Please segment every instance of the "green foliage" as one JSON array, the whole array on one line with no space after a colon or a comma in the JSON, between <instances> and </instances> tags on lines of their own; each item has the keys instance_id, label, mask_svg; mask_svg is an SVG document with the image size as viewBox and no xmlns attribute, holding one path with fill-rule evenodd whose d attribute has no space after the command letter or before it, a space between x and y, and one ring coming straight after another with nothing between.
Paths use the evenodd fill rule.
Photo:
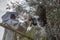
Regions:
<instances>
[{"instance_id":1,"label":"green foliage","mask_svg":"<svg viewBox=\"0 0 60 40\"><path fill-rule=\"evenodd\" d=\"M60 26L59 28L60 22L60 17L59 6L58 7L54 7L54 6L50 8L47 8L47 21L49 28L48 26L47 30L49 33L49 37L55 36L54 37L58 38L57 37L57 35L60 35L59 32L60 28L59 30ZM49 38L49 39L53 40L50 38ZM58 40L60 38L56 39ZM51 35L52 35L52 36L51 36Z\"/></svg>"},{"instance_id":2,"label":"green foliage","mask_svg":"<svg viewBox=\"0 0 60 40\"><path fill-rule=\"evenodd\" d=\"M22 12L23 10L24 9L20 6L17 6L15 10L18 12Z\"/></svg>"},{"instance_id":3,"label":"green foliage","mask_svg":"<svg viewBox=\"0 0 60 40\"><path fill-rule=\"evenodd\" d=\"M26 36L27 35L31 37L34 38L35 31L35 27L31 27L33 28L28 32L26 32ZM28 38L22 37L21 36L20 40L30 40Z\"/></svg>"}]
</instances>

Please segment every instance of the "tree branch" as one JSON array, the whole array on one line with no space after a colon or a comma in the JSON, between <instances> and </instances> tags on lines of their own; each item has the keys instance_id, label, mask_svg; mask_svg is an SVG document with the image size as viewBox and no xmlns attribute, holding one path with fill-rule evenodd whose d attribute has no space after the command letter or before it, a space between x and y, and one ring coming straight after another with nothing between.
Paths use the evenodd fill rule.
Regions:
<instances>
[{"instance_id":1,"label":"tree branch","mask_svg":"<svg viewBox=\"0 0 60 40\"><path fill-rule=\"evenodd\" d=\"M23 36L24 37L25 37L29 39L34 40L34 39L30 37L19 31L13 29L1 23L0 22L0 26L1 26L5 28L13 31Z\"/></svg>"}]
</instances>

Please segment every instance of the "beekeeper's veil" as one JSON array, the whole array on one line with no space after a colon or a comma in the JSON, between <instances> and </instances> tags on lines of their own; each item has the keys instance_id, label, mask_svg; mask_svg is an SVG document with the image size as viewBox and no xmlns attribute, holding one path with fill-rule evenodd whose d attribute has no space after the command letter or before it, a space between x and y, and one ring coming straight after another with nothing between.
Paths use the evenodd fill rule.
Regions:
<instances>
[{"instance_id":1,"label":"beekeeper's veil","mask_svg":"<svg viewBox=\"0 0 60 40\"><path fill-rule=\"evenodd\" d=\"M11 14L13 14L17 17L15 18L18 18L19 13L15 12L6 12L2 17L2 22L4 22L4 23L8 20L10 19Z\"/></svg>"},{"instance_id":2,"label":"beekeeper's veil","mask_svg":"<svg viewBox=\"0 0 60 40\"><path fill-rule=\"evenodd\" d=\"M16 12L5 12L7 13L3 15L2 18L2 22L6 24L7 24L13 28L15 28L15 29L19 26L19 22L18 19L12 19L11 20L11 16L13 13L15 17L18 18L18 15L20 15Z\"/></svg>"}]
</instances>

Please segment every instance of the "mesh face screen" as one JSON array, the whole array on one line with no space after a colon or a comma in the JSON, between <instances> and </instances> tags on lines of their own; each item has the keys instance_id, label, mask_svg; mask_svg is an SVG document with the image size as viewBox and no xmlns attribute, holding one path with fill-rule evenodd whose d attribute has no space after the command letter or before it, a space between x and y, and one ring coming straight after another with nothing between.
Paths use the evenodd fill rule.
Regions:
<instances>
[{"instance_id":1,"label":"mesh face screen","mask_svg":"<svg viewBox=\"0 0 60 40\"><path fill-rule=\"evenodd\" d=\"M13 19L15 19L17 17L13 14L11 14L10 18Z\"/></svg>"}]
</instances>

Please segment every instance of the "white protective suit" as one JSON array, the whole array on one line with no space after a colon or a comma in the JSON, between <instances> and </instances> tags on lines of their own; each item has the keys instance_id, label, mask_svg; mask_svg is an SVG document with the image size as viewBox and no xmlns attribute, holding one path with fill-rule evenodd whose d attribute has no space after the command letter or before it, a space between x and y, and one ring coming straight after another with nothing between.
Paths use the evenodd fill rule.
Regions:
<instances>
[{"instance_id":1,"label":"white protective suit","mask_svg":"<svg viewBox=\"0 0 60 40\"><path fill-rule=\"evenodd\" d=\"M10 19L11 14L14 14L16 17L17 19L18 13L14 12L6 12L6 14L2 16L2 22L9 25L10 27L16 30L19 26L19 21L16 19L12 20L14 19ZM5 29L4 36L3 35L3 40L17 40L17 36L15 32L11 31L12 30Z\"/></svg>"}]
</instances>

